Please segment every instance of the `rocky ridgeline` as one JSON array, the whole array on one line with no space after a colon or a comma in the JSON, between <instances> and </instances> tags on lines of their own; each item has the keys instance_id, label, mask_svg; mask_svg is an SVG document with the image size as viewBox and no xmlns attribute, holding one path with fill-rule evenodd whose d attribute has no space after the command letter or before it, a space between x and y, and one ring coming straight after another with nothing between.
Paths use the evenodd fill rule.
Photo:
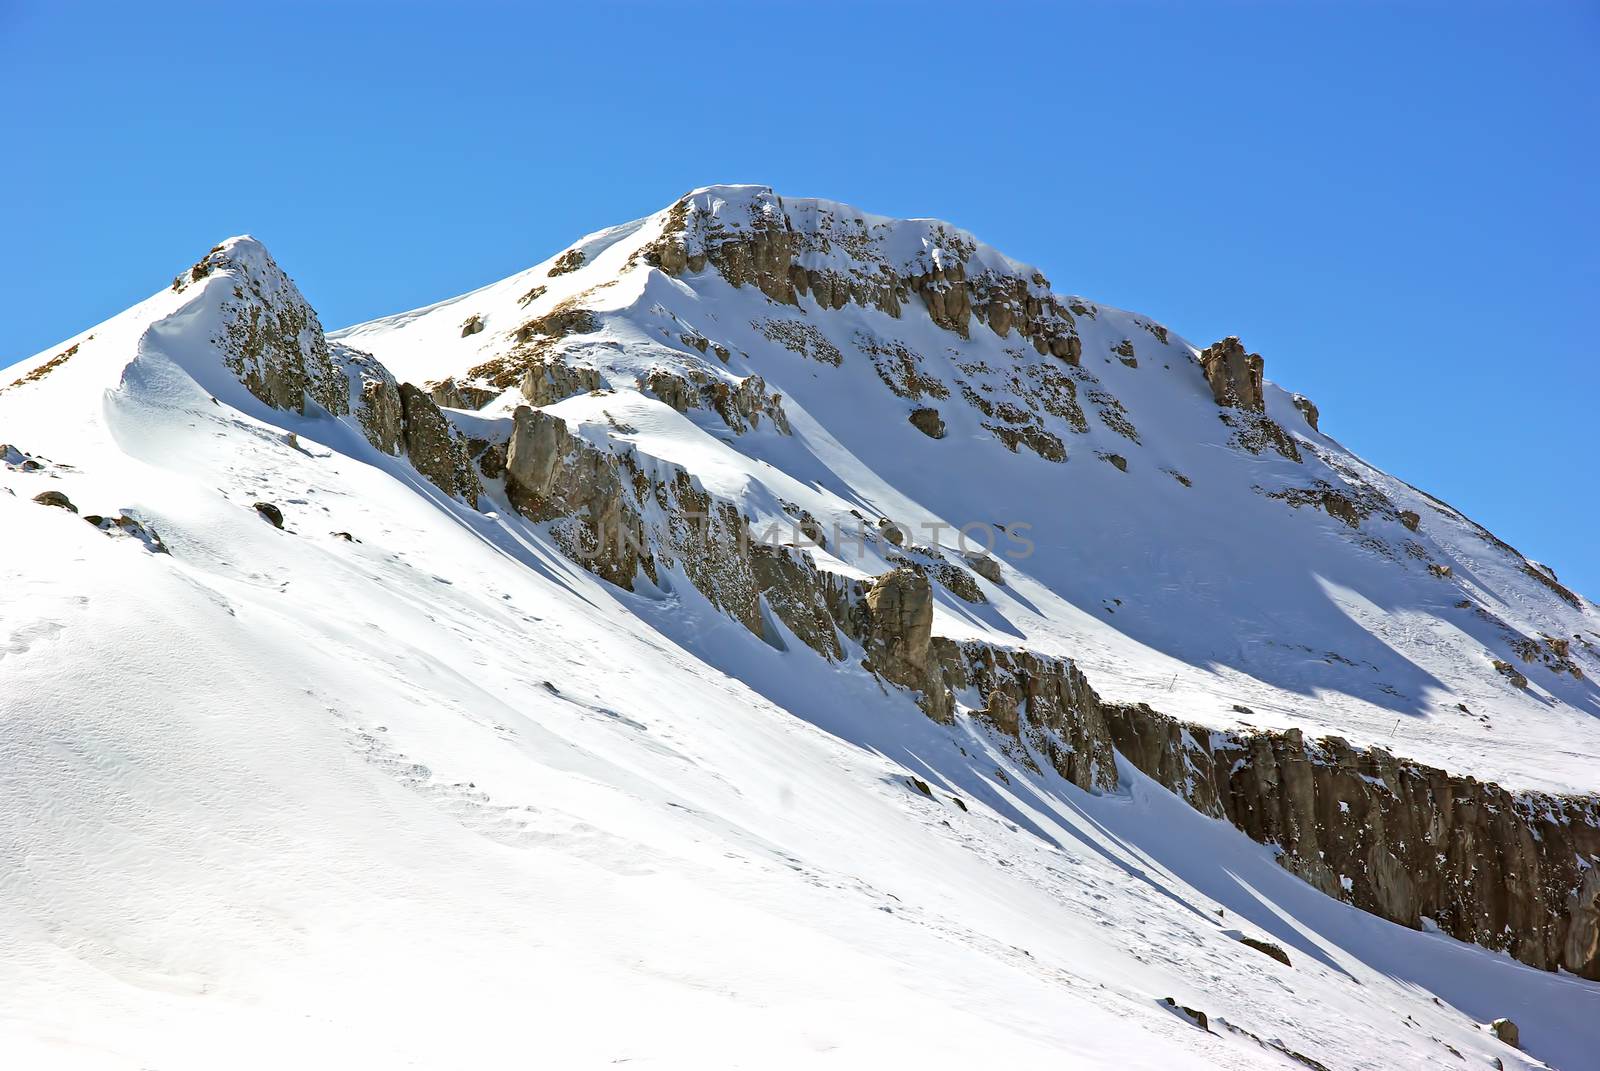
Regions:
<instances>
[{"instance_id":1,"label":"rocky ridgeline","mask_svg":"<svg viewBox=\"0 0 1600 1071\"><path fill-rule=\"evenodd\" d=\"M975 318L1003 339L1015 332L1041 355L1047 354L1077 365L1083 352L1072 309L1051 292L1048 280L1036 270L1017 275L1010 265L978 263L976 241L945 224L927 224L927 235L902 251L899 230L923 224L848 216L816 202L799 202L791 213L781 197L767 189L735 203L721 201L715 192L700 192L681 199L671 209L662 235L642 251L646 262L673 276L701 272L709 265L734 287L753 286L779 304L795 305L807 294L821 309L840 309L849 304L873 307L897 319L915 295L936 325L968 338Z\"/></svg>"},{"instance_id":2,"label":"rocky ridgeline","mask_svg":"<svg viewBox=\"0 0 1600 1071\"><path fill-rule=\"evenodd\" d=\"M222 288L222 332L212 340L224 364L258 400L277 409L305 413L312 402L336 417L353 413L370 444L386 454L407 456L418 471L446 493L476 506L481 487L463 441L427 392L411 384L401 383L372 355L327 340L316 313L259 242L237 239L216 247L171 285L178 293L204 281Z\"/></svg>"},{"instance_id":3,"label":"rocky ridgeline","mask_svg":"<svg viewBox=\"0 0 1600 1071\"><path fill-rule=\"evenodd\" d=\"M345 379L335 366L323 330L315 312L262 245L245 237L215 247L193 267L173 280L172 290L180 292L216 274L216 283L226 287L221 309L223 324L222 334L212 339L226 365L255 397L274 408L304 412L308 398L337 416L350 411Z\"/></svg>"},{"instance_id":4,"label":"rocky ridgeline","mask_svg":"<svg viewBox=\"0 0 1600 1071\"><path fill-rule=\"evenodd\" d=\"M304 411L308 398L334 414L351 413L375 449L406 458L445 493L476 505L485 479L501 480L511 506L547 528L564 553L605 579L631 590L640 576L666 586L675 571L753 634L781 648L785 631L833 663L859 656L860 668L910 693L929 718L948 724L963 710L991 725L1029 767L1049 766L1083 790L1110 791L1119 787L1116 753L1192 806L1279 850L1282 865L1327 894L1412 928L1430 919L1451 936L1507 952L1528 965L1600 979L1600 801L1513 792L1332 738L1307 742L1300 732L1211 731L1150 709L1103 703L1073 662L976 641L962 643L932 635L934 583L971 602L983 599L975 579L934 548L909 547L886 519L870 537L895 568L867 581L820 570L807 545L821 542L813 518L794 518L809 538L778 546L756 538L736 504L714 498L683 468L576 436L562 418L525 405L514 411L503 441L464 439L438 407L463 389L449 381L425 389L399 382L372 356L344 346L329 347L310 308L266 256L239 257L220 247L177 282L179 289L220 270L235 275L226 336L216 341L224 362L259 399L278 408ZM739 285L756 285L777 301L798 293L794 236L781 212L724 235L680 202L679 228L653 250L664 270L692 270L701 256ZM784 431L781 409L760 383L721 394L710 381L652 379L642 386L679 410L705 404L733 425L754 426L763 413ZM1259 360L1231 339L1210 348L1201 363L1219 406L1263 419ZM541 405L605 385L594 370L545 360L520 372L521 393ZM966 288L967 304L999 333L1017 322L995 317L994 289ZM911 275L873 292L850 279L850 297L885 303ZM1051 308L1022 305L1036 345ZM1557 667L1567 663L1566 647L1546 644L1534 652ZM1001 580L999 563L986 559L966 564L993 583ZM1343 505L1315 495L1302 501L1341 517ZM1417 515L1389 511L1406 527L1416 530Z\"/></svg>"},{"instance_id":5,"label":"rocky ridgeline","mask_svg":"<svg viewBox=\"0 0 1600 1071\"><path fill-rule=\"evenodd\" d=\"M758 636L775 641L761 611L764 604L804 643L834 662L859 649L861 668L912 693L927 716L952 722L963 697L977 697L972 712L1013 741L1019 758L1038 769L1035 755L1081 789L1107 791L1119 786L1114 751L1205 814L1229 821L1255 840L1280 847L1284 866L1329 895L1414 929L1427 917L1452 936L1504 951L1533 966L1600 978L1600 801L1518 793L1331 738L1310 743L1299 733L1214 732L1149 709L1103 703L1073 662L978 642L960 643L932 635L934 571L903 564L867 583L821 571L805 549L768 546L750 538L748 518L708 495L683 470L604 450L572 435L559 418L523 407L508 466L508 489L529 517L567 524L558 538L572 556L626 588L640 572L659 584L663 569L679 565L697 589ZM605 523L631 531L628 556L588 555Z\"/></svg>"}]
</instances>

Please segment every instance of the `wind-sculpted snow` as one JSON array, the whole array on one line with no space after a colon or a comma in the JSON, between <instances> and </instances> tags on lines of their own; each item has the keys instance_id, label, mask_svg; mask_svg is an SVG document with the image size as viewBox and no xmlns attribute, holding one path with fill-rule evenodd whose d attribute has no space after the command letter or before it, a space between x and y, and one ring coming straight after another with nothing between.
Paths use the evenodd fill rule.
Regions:
<instances>
[{"instance_id":1,"label":"wind-sculpted snow","mask_svg":"<svg viewBox=\"0 0 1600 1071\"><path fill-rule=\"evenodd\" d=\"M526 272L453 300L323 337L310 306L256 243L236 239L146 302L8 371L0 388L0 769L0 1046L22 1066L654 1066L1539 1067L1583 1068L1599 1046L1596 982L1528 967L1439 931L1458 932L1545 966L1583 963L1600 914L1587 819L1600 749L1592 605L1464 516L1352 456L1322 432L1340 421L1272 385L1218 394L1191 346L1154 321L1052 291L1043 276L945 223L885 219L756 187L711 187L643 220L588 236ZM1384 902L1398 886L1390 858L1426 868L1418 837L1444 837L1442 880L1411 874L1429 921ZM1535 894L1488 888L1507 863L1537 863L1538 917L1515 914ZM1542 960L1484 928L1501 917L1535 935ZM1485 1028L1503 1016L1519 1026L1520 1051ZM80 512L34 501L53 490Z\"/></svg>"}]
</instances>

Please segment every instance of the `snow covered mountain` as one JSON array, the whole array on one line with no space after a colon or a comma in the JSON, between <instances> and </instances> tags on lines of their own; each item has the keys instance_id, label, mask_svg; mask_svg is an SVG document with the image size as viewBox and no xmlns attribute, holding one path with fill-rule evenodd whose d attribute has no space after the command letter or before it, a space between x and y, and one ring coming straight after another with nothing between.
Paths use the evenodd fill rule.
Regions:
<instances>
[{"instance_id":1,"label":"snow covered mountain","mask_svg":"<svg viewBox=\"0 0 1600 1071\"><path fill-rule=\"evenodd\" d=\"M1594 604L1457 511L1344 450L1309 400L1277 388L1239 339L1195 347L1148 318L1054 292L1044 276L952 226L735 186L700 189L653 216L591 235L523 273L438 304L331 333L259 242L230 238L147 301L0 376L0 717L0 1046L26 1066L840 1066L1329 1067L1596 1067L1600 1030L1600 629Z\"/></svg>"}]
</instances>

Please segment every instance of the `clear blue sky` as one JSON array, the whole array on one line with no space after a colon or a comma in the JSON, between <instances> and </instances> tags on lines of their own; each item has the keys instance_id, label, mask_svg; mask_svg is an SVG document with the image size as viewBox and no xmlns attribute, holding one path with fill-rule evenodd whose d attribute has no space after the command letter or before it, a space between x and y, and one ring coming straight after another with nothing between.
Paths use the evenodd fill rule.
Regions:
<instances>
[{"instance_id":1,"label":"clear blue sky","mask_svg":"<svg viewBox=\"0 0 1600 1071\"><path fill-rule=\"evenodd\" d=\"M1072 5L809 3L568 3L556 6L456 3L87 4L52 0L0 0L0 365L33 353L149 295L223 236L249 231L267 242L332 328L449 296L532 265L587 231L656 211L694 185L747 180L888 214L946 217L1047 272L1058 287L1152 315L1199 344L1234 332L1265 356L1268 376L1318 402L1325 430L1380 465L1450 501L1593 597L1600 597L1596 317L1600 300L1600 3L1120 3Z\"/></svg>"}]
</instances>

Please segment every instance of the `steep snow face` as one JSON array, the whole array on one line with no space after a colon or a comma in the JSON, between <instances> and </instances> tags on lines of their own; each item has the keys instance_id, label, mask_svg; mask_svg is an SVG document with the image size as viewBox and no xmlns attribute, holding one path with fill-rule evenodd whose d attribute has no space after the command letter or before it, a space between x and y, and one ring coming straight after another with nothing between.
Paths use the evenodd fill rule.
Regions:
<instances>
[{"instance_id":1,"label":"steep snow face","mask_svg":"<svg viewBox=\"0 0 1600 1071\"><path fill-rule=\"evenodd\" d=\"M1000 276L1022 270L972 244L961 273L994 272L984 315L1002 298L1035 325L1026 350L972 314L966 337L922 314L920 285L945 295L916 248L938 225L885 223L819 202L804 211L877 228L892 272L913 279L895 317L868 290L839 304L819 261L789 296L768 250L733 249L686 207L596 235L535 269L462 298L324 339L303 299L255 242L224 242L205 271L17 368L0 402L0 1040L0 1051L27 1067L523 1066L976 1065L1197 1068L1583 1067L1600 1045L1596 985L1375 918L1313 891L1228 825L1206 819L1119 761L1116 792L1081 792L962 710L945 726L853 664L754 636L676 574L624 591L576 565L487 475L478 510L430 482L362 417L368 387L450 379L459 431L492 446L528 395L593 448L676 464L759 521L869 522L859 546L831 534L818 563L848 576L874 576L920 545L962 561L954 536L914 527L897 548L876 520L1005 523L991 563L973 566L977 603L938 588L934 631L1084 656L1096 683L1198 718L1240 693L1266 718L1360 729L1395 710L1338 677L1284 684L1293 662L1274 647L1188 666L1179 638L1203 651L1266 604L1289 608L1246 635L1332 627L1340 643L1363 637L1385 684L1413 657L1476 688L1499 685L1467 663L1493 636L1440 625L1422 581L1323 514L1254 492L1307 485L1296 462L1234 443L1254 422L1225 429L1189 348L1128 315L1064 298L1082 363L1038 351L1031 338L1054 319ZM1456 556L1463 594L1500 592L1496 613L1524 631L1572 612L1455 514L1430 507L1415 533L1371 511L1353 532ZM1548 711L1511 694L1493 711L1500 737L1566 728L1569 748L1588 748L1578 705L1520 661ZM1463 728L1441 746L1527 782L1587 782L1577 759L1544 764ZM694 196L749 221L779 202L766 190L721 187ZM1422 500L1365 466L1351 470L1405 509ZM1298 569L1317 578L1320 603L1269 588ZM1290 431L1299 450L1359 466L1317 433ZM1482 1024L1515 1019L1526 1052L1503 1045ZM274 325L261 347L237 343L229 324ZM1291 427L1292 401L1269 387L1265 415ZM907 417L937 407L946 436L932 440ZM1033 539L1033 557L1007 558L1008 533ZM1138 364L1094 364L1129 340ZM1037 428L1011 446L990 426ZM1276 943L1290 965L1240 942ZM53 490L80 513L33 500Z\"/></svg>"},{"instance_id":2,"label":"steep snow face","mask_svg":"<svg viewBox=\"0 0 1600 1071\"><path fill-rule=\"evenodd\" d=\"M1256 405L1222 405L1205 354L1151 319L1052 291L1044 275L938 220L890 220L827 201L784 199L762 186L699 189L658 215L590 236L532 270L453 300L337 333L416 381L444 382L491 425L519 404L545 405L599 443L680 464L758 521L792 526L802 512L844 538L817 559L842 575L872 575L892 565L894 547L847 538L885 518L906 526L912 544L958 558L985 549L1003 565L1004 586L982 581L983 607L940 591L936 632L1073 657L1103 694L1214 725L1299 726L1515 786L1590 792L1600 785L1600 632L1591 603L1452 508L1369 465L1322 431L1339 420L1267 381ZM716 396L739 389L777 400L788 426L735 427L717 412ZM550 367L580 368L599 393L551 390ZM517 388L530 368L543 385L530 393Z\"/></svg>"}]
</instances>

